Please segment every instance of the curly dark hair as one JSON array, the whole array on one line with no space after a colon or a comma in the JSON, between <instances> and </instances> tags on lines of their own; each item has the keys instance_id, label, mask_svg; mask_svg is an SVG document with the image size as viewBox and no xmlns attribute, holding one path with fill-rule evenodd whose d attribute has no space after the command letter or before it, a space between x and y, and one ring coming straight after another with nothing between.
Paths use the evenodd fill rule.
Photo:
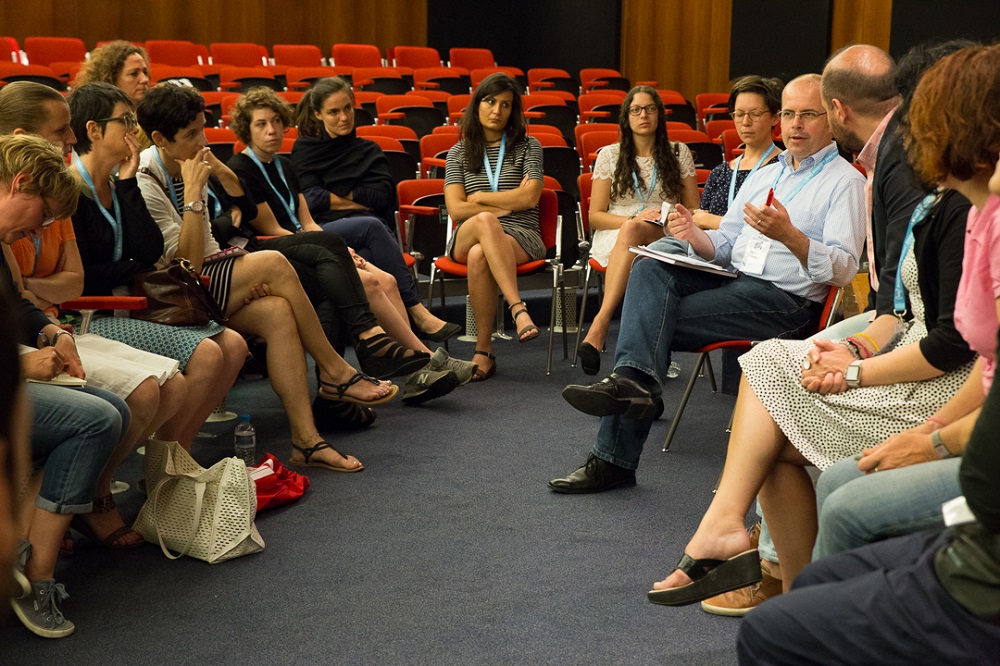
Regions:
<instances>
[{"instance_id":1,"label":"curly dark hair","mask_svg":"<svg viewBox=\"0 0 1000 666\"><path fill-rule=\"evenodd\" d=\"M910 160L918 174L928 183L941 183L949 174L962 181L968 180L979 174L992 173L1000 150L1000 76L1000 43L989 46L962 49L940 60L924 74L914 92L908 115L908 127L904 125L904 135Z\"/></svg>"},{"instance_id":2,"label":"curly dark hair","mask_svg":"<svg viewBox=\"0 0 1000 666\"><path fill-rule=\"evenodd\" d=\"M640 188L644 189L646 185L637 165L635 142L629 122L629 109L635 96L640 93L645 93L653 99L657 109L656 131L654 139L653 158L662 190L668 198L679 198L682 191L680 165L673 146L667 136L665 120L666 116L663 101L656 89L646 85L637 85L630 90L623 102L619 114L619 140L620 152L613 176L611 198L616 199L623 197L636 188L632 177L634 173Z\"/></svg>"},{"instance_id":3,"label":"curly dark hair","mask_svg":"<svg viewBox=\"0 0 1000 666\"><path fill-rule=\"evenodd\" d=\"M252 88L238 98L229 125L240 141L249 146L251 142L251 134L250 127L254 109L270 109L276 113L286 129L291 125L293 111L289 103L282 99L270 88L261 86Z\"/></svg>"},{"instance_id":4,"label":"curly dark hair","mask_svg":"<svg viewBox=\"0 0 1000 666\"><path fill-rule=\"evenodd\" d=\"M523 110L520 86L513 78L501 71L487 76L477 87L460 120L461 134L464 142L465 170L471 173L477 173L483 169L483 158L486 148L486 139L478 115L478 109L481 102L488 97L493 97L504 92L509 92L513 94L510 117L504 130L509 148L514 146L526 139L526 125Z\"/></svg>"},{"instance_id":5,"label":"curly dark hair","mask_svg":"<svg viewBox=\"0 0 1000 666\"><path fill-rule=\"evenodd\" d=\"M83 64L73 84L78 87L90 82L100 81L116 85L127 58L135 54L141 55L148 68L149 58L145 50L141 47L124 40L115 40L93 51L90 59Z\"/></svg>"}]
</instances>

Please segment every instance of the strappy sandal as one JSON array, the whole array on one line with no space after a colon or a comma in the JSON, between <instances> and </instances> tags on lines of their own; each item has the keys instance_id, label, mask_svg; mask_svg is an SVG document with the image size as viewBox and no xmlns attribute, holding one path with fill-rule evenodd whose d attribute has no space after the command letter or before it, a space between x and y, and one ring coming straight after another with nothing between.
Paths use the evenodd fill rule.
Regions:
<instances>
[{"instance_id":1,"label":"strappy sandal","mask_svg":"<svg viewBox=\"0 0 1000 666\"><path fill-rule=\"evenodd\" d=\"M366 339L356 341L355 348L359 364L365 373L379 379L385 379L412 374L426 365L430 359L430 355L424 352L411 351L382 332Z\"/></svg>"},{"instance_id":2,"label":"strappy sandal","mask_svg":"<svg viewBox=\"0 0 1000 666\"><path fill-rule=\"evenodd\" d=\"M540 335L540 330L535 324L530 324L517 330L518 342L523 343L527 342L536 338ZM522 314L529 314L525 306L515 312L513 309L519 305L526 306L524 300L509 305L515 325L518 317Z\"/></svg>"},{"instance_id":3,"label":"strappy sandal","mask_svg":"<svg viewBox=\"0 0 1000 666\"><path fill-rule=\"evenodd\" d=\"M376 419L376 412L371 408L347 402L335 402L318 397L313 401L312 408L314 422L320 433L333 432L347 432L365 429L371 425Z\"/></svg>"},{"instance_id":4,"label":"strappy sandal","mask_svg":"<svg viewBox=\"0 0 1000 666\"><path fill-rule=\"evenodd\" d=\"M486 357L491 361L491 365L488 371L484 371L477 366L470 380L472 382L479 382L484 381L492 377L496 372L497 367L495 355L493 353L476 350L473 355L481 355Z\"/></svg>"},{"instance_id":5,"label":"strappy sandal","mask_svg":"<svg viewBox=\"0 0 1000 666\"><path fill-rule=\"evenodd\" d=\"M680 606L695 603L726 592L756 584L761 581L760 558L757 549L752 549L726 560L708 559L694 559L685 553L675 568L689 576L693 582L686 585L662 590L649 590L648 599L651 603L672 606Z\"/></svg>"},{"instance_id":6,"label":"strappy sandal","mask_svg":"<svg viewBox=\"0 0 1000 666\"><path fill-rule=\"evenodd\" d=\"M347 390L357 382L367 381L379 386L380 381L361 372L356 372L347 382L340 384L335 384L319 380L320 388L318 394L321 398L332 401L343 401L365 406L383 404L393 399L398 392L398 386L392 384L390 390L386 395L369 400L363 400L346 394ZM332 389L336 391L336 396L323 390Z\"/></svg>"},{"instance_id":7,"label":"strappy sandal","mask_svg":"<svg viewBox=\"0 0 1000 666\"><path fill-rule=\"evenodd\" d=\"M331 445L324 440L321 441L310 447L302 447L298 446L293 443L292 447L302 453L304 457L304 461L299 461L289 458L289 463L294 466L313 467L318 467L327 469L332 471L346 473L353 473L358 472L364 469L364 465L358 461L358 465L354 467L347 467L332 465L328 463L320 461L311 462L310 458L319 451L326 449L334 449ZM341 454L345 459L349 459L349 456Z\"/></svg>"},{"instance_id":8,"label":"strappy sandal","mask_svg":"<svg viewBox=\"0 0 1000 666\"><path fill-rule=\"evenodd\" d=\"M75 515L71 522L71 527L107 549L116 550L127 550L142 546L146 542L142 539L132 543L118 544L114 542L132 533L139 534L126 525L124 525L102 538L97 536L93 529L83 520L82 515ZM91 513L103 514L112 512L117 508L112 495L108 495L93 499L93 507Z\"/></svg>"}]
</instances>

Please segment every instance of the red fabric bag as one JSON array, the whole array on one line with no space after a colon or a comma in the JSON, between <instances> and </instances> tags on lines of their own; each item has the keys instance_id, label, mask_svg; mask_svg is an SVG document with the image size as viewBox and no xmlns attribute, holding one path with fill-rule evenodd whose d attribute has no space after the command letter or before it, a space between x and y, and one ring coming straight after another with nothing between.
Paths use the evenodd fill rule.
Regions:
<instances>
[{"instance_id":1,"label":"red fabric bag","mask_svg":"<svg viewBox=\"0 0 1000 666\"><path fill-rule=\"evenodd\" d=\"M303 496L310 484L309 478L284 467L276 457L269 453L265 453L261 461L256 465L247 468L250 477L256 483L257 505L257 512L293 502Z\"/></svg>"}]
</instances>

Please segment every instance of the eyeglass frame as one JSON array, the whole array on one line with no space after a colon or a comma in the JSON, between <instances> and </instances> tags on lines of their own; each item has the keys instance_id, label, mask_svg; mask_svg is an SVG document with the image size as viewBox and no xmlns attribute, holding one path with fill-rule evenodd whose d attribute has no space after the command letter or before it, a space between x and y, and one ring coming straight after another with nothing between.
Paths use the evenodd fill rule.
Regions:
<instances>
[{"instance_id":1,"label":"eyeglass frame","mask_svg":"<svg viewBox=\"0 0 1000 666\"><path fill-rule=\"evenodd\" d=\"M757 122L763 118L765 114L771 113L770 109L752 109L754 110L743 112L745 111L737 111L729 112L728 114L734 121L738 123L742 122L745 117L749 116L753 122Z\"/></svg>"},{"instance_id":2,"label":"eyeglass frame","mask_svg":"<svg viewBox=\"0 0 1000 666\"><path fill-rule=\"evenodd\" d=\"M96 119L94 121L100 123L115 122L119 122L123 124L126 132L128 132L138 127L138 123L137 118L134 112L129 112L121 116Z\"/></svg>"},{"instance_id":3,"label":"eyeglass frame","mask_svg":"<svg viewBox=\"0 0 1000 666\"><path fill-rule=\"evenodd\" d=\"M637 118L645 113L645 115L651 115L658 114L658 108L656 104L652 104L645 106L629 106L627 110L629 115Z\"/></svg>"},{"instance_id":4,"label":"eyeglass frame","mask_svg":"<svg viewBox=\"0 0 1000 666\"><path fill-rule=\"evenodd\" d=\"M41 228L43 229L48 227L52 225L57 219L56 215L50 211L43 198L42 203L42 221Z\"/></svg>"},{"instance_id":5,"label":"eyeglass frame","mask_svg":"<svg viewBox=\"0 0 1000 666\"><path fill-rule=\"evenodd\" d=\"M783 109L777 114L782 121L792 121L797 117L805 122L810 122L817 119L822 116L827 114L827 112L821 112L813 110L806 110L797 112Z\"/></svg>"}]
</instances>

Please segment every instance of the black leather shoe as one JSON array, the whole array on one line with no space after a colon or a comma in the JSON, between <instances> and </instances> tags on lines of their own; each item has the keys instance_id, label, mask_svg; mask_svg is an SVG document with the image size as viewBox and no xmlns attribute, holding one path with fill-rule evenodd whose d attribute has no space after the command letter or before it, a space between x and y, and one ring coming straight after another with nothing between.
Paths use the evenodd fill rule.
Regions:
<instances>
[{"instance_id":1,"label":"black leather shoe","mask_svg":"<svg viewBox=\"0 0 1000 666\"><path fill-rule=\"evenodd\" d=\"M634 470L628 470L605 461L591 454L588 458L587 463L566 477L551 480L548 485L555 492L570 494L581 494L603 492L617 487L634 486L636 482Z\"/></svg>"},{"instance_id":2,"label":"black leather shoe","mask_svg":"<svg viewBox=\"0 0 1000 666\"><path fill-rule=\"evenodd\" d=\"M588 386L580 385L567 385L561 394L568 403L580 412L596 416L624 415L629 418L640 419L650 416L656 411L655 403L659 398L660 393L658 387L654 393L635 381L612 373L609 377Z\"/></svg>"}]
</instances>

